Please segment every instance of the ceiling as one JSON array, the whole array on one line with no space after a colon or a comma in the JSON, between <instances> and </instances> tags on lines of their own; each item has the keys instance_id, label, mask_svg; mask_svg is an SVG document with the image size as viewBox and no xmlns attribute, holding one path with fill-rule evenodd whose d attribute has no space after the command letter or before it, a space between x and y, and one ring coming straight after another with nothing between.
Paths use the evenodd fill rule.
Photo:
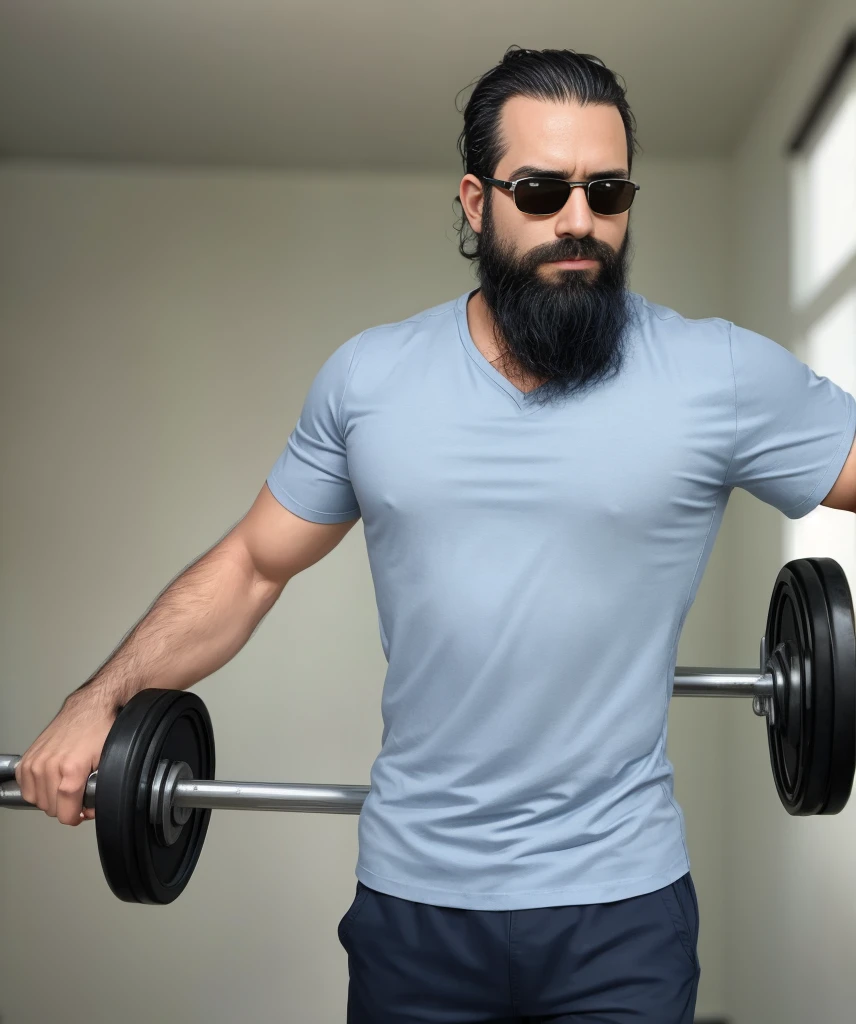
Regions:
<instances>
[{"instance_id":1,"label":"ceiling","mask_svg":"<svg viewBox=\"0 0 856 1024\"><path fill-rule=\"evenodd\" d=\"M455 95L499 59L507 46L564 47L595 54L625 79L644 155L692 157L726 155L732 150L812 10L806 0L366 0L0 0L0 157L243 167L458 169L455 145L461 122Z\"/></svg>"}]
</instances>

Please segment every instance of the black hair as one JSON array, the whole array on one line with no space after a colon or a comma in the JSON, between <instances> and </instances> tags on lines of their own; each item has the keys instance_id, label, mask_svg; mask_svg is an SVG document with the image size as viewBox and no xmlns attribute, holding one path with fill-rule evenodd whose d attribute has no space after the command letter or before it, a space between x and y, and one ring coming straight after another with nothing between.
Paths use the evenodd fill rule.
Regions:
<instances>
[{"instance_id":1,"label":"black hair","mask_svg":"<svg viewBox=\"0 0 856 1024\"><path fill-rule=\"evenodd\" d=\"M457 145L465 171L480 177L492 175L504 152L499 133L501 112L506 101L517 95L556 101L573 101L583 105L598 104L617 106L625 127L628 155L628 171L632 172L633 155L641 149L636 140L636 121L626 99L626 83L597 57L567 49L532 50L513 46L508 49L499 63L476 80L473 91L463 110L464 123ZM459 250L466 259L479 259L479 237L470 227L462 209L460 219L456 225L459 235ZM484 202L490 203L489 189Z\"/></svg>"}]
</instances>

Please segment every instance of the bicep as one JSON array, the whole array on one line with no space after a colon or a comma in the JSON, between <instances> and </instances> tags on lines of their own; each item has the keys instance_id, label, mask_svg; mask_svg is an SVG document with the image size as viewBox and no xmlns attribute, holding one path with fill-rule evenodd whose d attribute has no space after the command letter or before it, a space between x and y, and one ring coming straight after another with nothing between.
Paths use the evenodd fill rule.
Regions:
<instances>
[{"instance_id":1,"label":"bicep","mask_svg":"<svg viewBox=\"0 0 856 1024\"><path fill-rule=\"evenodd\" d=\"M319 524L302 519L285 508L273 495L266 483L245 517L236 525L227 538L231 543L240 545L258 575L281 589L294 576L319 561L334 549L357 522L359 517L343 523Z\"/></svg>"}]
</instances>

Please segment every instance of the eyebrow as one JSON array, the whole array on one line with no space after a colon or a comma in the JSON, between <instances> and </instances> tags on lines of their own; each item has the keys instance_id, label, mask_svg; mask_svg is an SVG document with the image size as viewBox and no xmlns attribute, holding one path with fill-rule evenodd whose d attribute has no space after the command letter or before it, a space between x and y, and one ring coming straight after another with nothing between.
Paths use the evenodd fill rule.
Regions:
<instances>
[{"instance_id":1,"label":"eyebrow","mask_svg":"<svg viewBox=\"0 0 856 1024\"><path fill-rule=\"evenodd\" d=\"M571 177L565 170L546 169L525 165L518 168L510 174L509 180L513 180L518 177L532 176L533 175L560 178L571 181ZM615 168L611 169L598 171L578 180L589 181L604 178L628 178L628 172L623 168Z\"/></svg>"}]
</instances>

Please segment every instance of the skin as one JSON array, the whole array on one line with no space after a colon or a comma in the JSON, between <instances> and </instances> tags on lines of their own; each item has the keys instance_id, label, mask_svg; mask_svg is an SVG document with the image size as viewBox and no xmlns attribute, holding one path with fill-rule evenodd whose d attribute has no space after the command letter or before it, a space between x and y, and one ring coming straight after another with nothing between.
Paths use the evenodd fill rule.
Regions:
<instances>
[{"instance_id":1,"label":"skin","mask_svg":"<svg viewBox=\"0 0 856 1024\"><path fill-rule=\"evenodd\" d=\"M821 504L826 507L849 511L856 513L856 443L855 441L846 462L835 484L827 497Z\"/></svg>"}]
</instances>

